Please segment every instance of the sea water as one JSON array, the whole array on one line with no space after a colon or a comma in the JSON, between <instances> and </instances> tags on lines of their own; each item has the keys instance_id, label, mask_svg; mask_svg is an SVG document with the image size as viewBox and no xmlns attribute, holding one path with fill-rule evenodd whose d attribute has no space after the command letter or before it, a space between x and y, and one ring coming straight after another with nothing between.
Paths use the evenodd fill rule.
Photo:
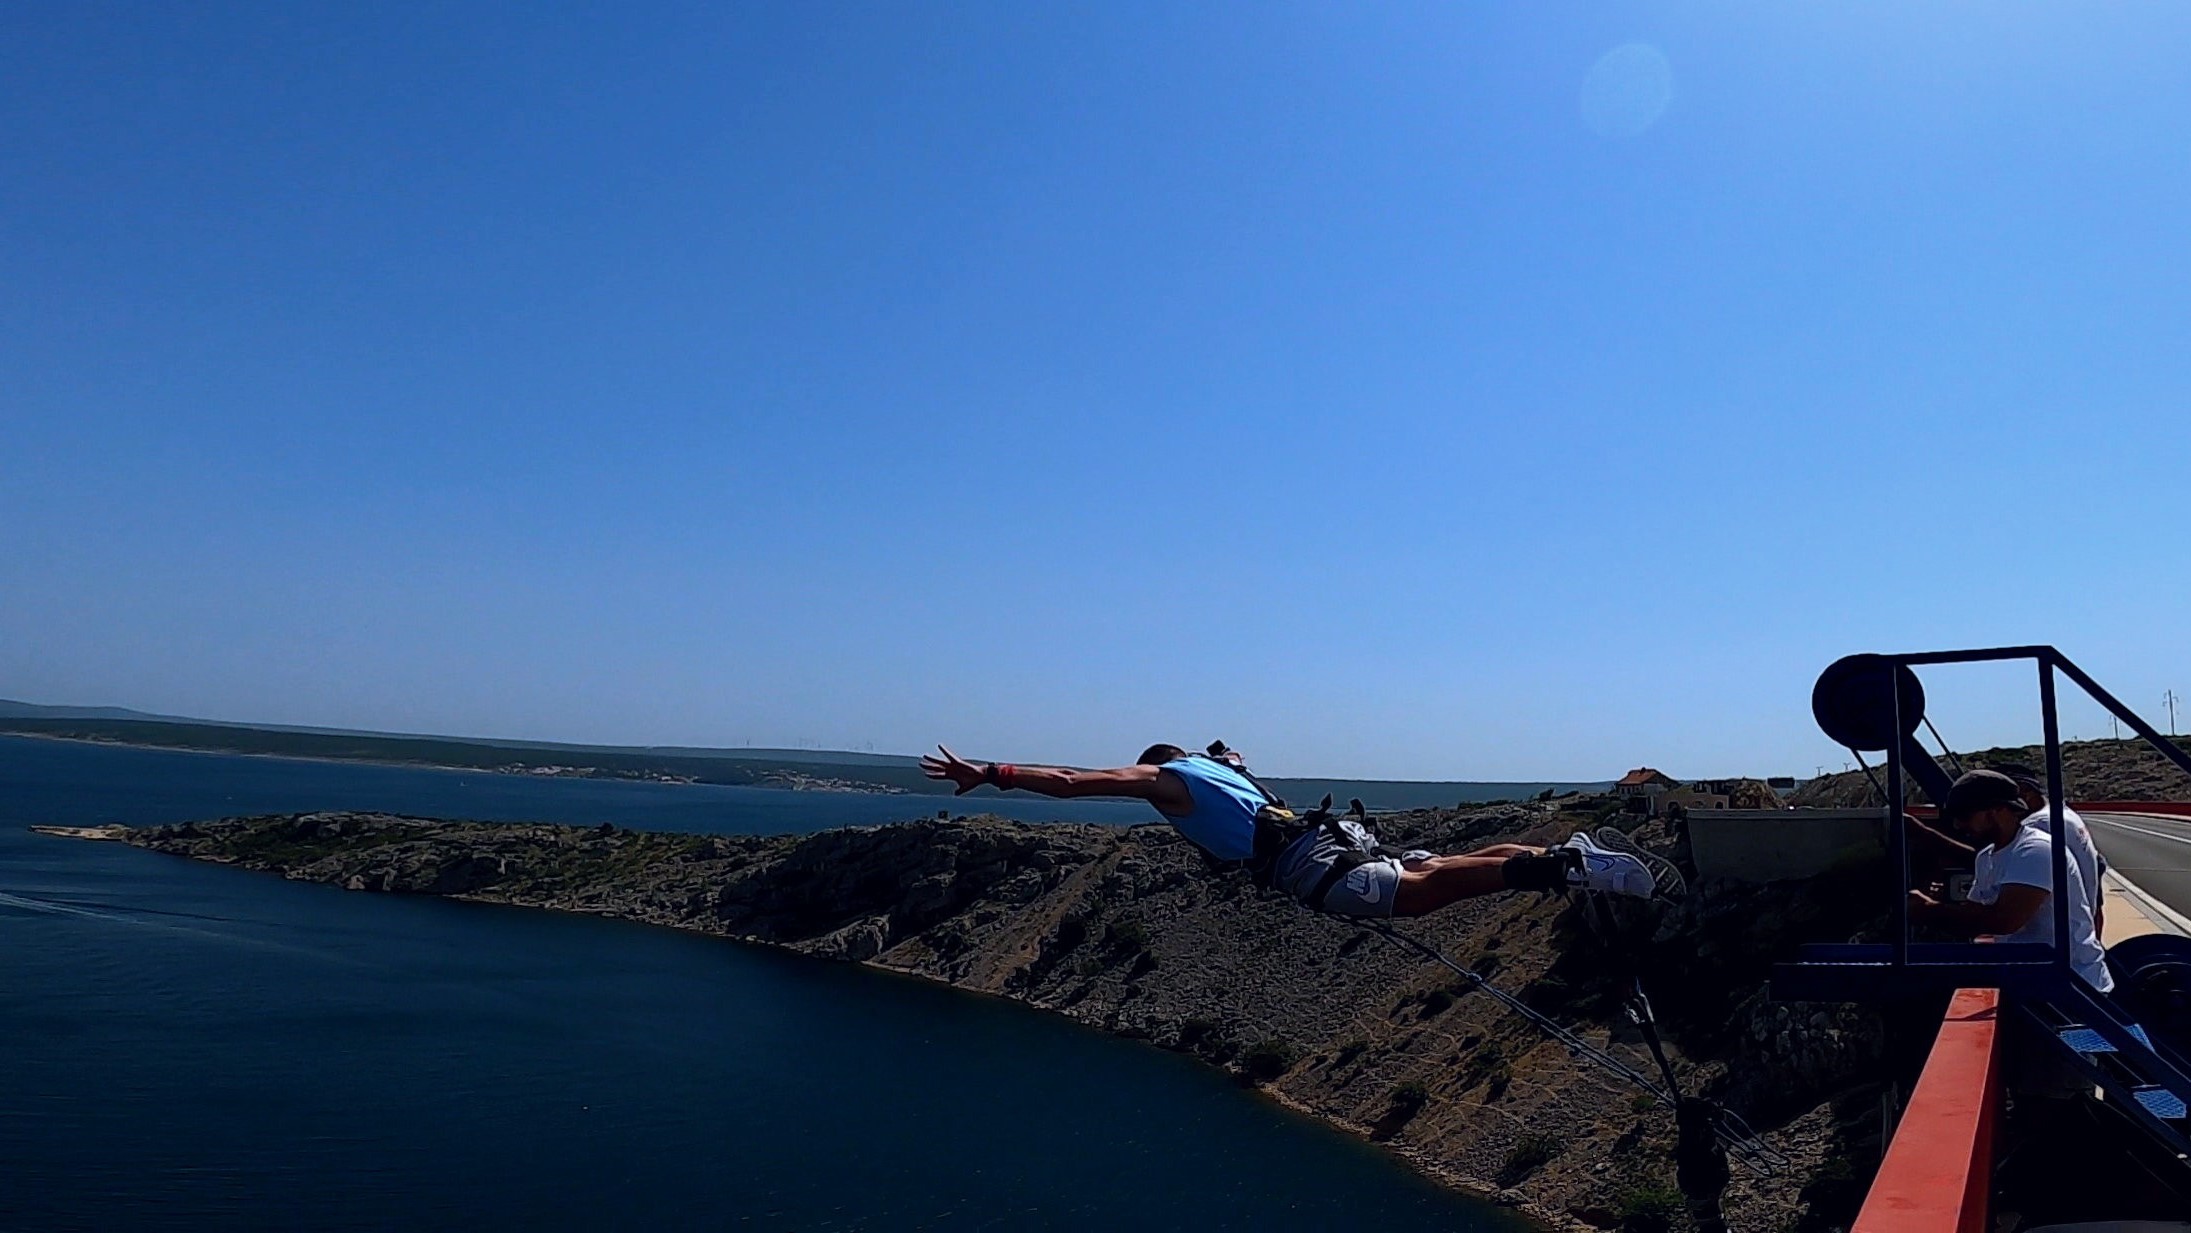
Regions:
<instances>
[{"instance_id":1,"label":"sea water","mask_svg":"<svg viewBox=\"0 0 2191 1233\"><path fill-rule=\"evenodd\" d=\"M1113 804L865 796L513 776L130 749L0 737L0 1230L669 1229L1518 1229L1507 1214L1437 1189L1371 1147L1279 1110L1192 1060L1105 1036L1029 1008L890 974L627 923L422 898L355 894L127 848L31 835L28 824L154 823L262 812L345 809L719 832L780 832L903 819L975 804L1035 820L1141 821L1145 814Z\"/></svg>"}]
</instances>

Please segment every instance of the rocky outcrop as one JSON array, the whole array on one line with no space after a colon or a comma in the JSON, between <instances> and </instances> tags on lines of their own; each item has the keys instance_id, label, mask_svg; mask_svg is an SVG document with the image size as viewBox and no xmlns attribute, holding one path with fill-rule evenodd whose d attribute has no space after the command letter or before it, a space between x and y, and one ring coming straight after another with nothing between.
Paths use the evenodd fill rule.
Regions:
<instances>
[{"instance_id":1,"label":"rocky outcrop","mask_svg":"<svg viewBox=\"0 0 2191 1233\"><path fill-rule=\"evenodd\" d=\"M1384 1143L1425 1170L1562 1226L1650 1228L1669 1198L1671 1120L1630 1087L1577 1063L1523 1019L1371 933L1259 894L1241 876L1212 876L1194 850L1165 828L1019 824L990 818L946 819L791 836L712 836L327 813L234 819L119 832L124 843L371 892L429 894L625 917L875 965L1018 999L1229 1068L1286 1103ZM1787 892L1706 887L1679 908L1624 903L1613 932L1562 899L1518 894L1471 901L1410 925L1414 932L1543 1010L1601 1040L1612 1038L1629 971L1647 980L1685 1085L1721 1094L1798 1161L1782 1179L1739 1179L1729 1198L1741 1227L1822 1231L1845 1219L1851 1188L1819 1182L1868 1172L1878 1150L1853 1111L1875 1109L1880 1047L1878 1024L1855 1010L1772 1004L1762 996L1766 964L1796 939L1849 936L1868 897L1842 885ZM1499 836L1548 841L1594 819L1558 811L1599 806L1587 798L1468 811L1425 811L1380 821L1388 840L1450 851Z\"/></svg>"}]
</instances>

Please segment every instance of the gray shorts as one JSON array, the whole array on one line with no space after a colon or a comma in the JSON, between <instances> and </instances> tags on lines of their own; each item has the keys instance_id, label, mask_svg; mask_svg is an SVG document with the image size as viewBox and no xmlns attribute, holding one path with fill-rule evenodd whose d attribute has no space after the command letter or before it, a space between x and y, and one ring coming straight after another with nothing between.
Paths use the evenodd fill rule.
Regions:
<instances>
[{"instance_id":1,"label":"gray shorts","mask_svg":"<svg viewBox=\"0 0 2191 1233\"><path fill-rule=\"evenodd\" d=\"M1370 856L1335 882L1321 903L1312 901L1315 891L1336 862L1349 853L1373 852L1376 838L1353 821L1340 821L1340 825L1356 843L1350 848L1321 827L1298 840L1279 856L1275 881L1278 888L1312 908L1344 916L1378 918L1391 916L1403 866L1398 858Z\"/></svg>"}]
</instances>

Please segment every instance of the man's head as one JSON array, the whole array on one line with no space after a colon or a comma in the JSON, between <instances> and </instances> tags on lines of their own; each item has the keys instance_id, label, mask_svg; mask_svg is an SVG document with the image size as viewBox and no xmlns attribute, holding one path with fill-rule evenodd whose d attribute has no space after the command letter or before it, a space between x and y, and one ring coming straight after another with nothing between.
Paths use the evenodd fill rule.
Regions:
<instances>
[{"instance_id":1,"label":"man's head","mask_svg":"<svg viewBox=\"0 0 2191 1233\"><path fill-rule=\"evenodd\" d=\"M2048 805L2045 781L2035 769L2019 764L1996 764L1992 769L2007 776L2017 784L2028 813L2046 809Z\"/></svg>"},{"instance_id":2,"label":"man's head","mask_svg":"<svg viewBox=\"0 0 2191 1233\"><path fill-rule=\"evenodd\" d=\"M1186 755L1186 750L1173 744L1159 743L1149 747L1141 753L1137 760L1137 764L1144 765L1161 766Z\"/></svg>"},{"instance_id":3,"label":"man's head","mask_svg":"<svg viewBox=\"0 0 2191 1233\"><path fill-rule=\"evenodd\" d=\"M1941 820L1984 842L1999 844L2012 837L2023 819L2030 811L2025 806L2022 789L2014 779L1993 770L1973 770L1956 779L1941 807Z\"/></svg>"}]
</instances>

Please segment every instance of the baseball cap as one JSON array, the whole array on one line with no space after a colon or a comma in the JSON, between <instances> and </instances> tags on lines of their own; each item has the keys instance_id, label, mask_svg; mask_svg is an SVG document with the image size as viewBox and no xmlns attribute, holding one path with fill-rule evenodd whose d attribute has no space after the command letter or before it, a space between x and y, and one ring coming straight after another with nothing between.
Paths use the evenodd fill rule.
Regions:
<instances>
[{"instance_id":1,"label":"baseball cap","mask_svg":"<svg viewBox=\"0 0 2191 1233\"><path fill-rule=\"evenodd\" d=\"M2022 807L2021 792L2016 782L2008 776L1995 771L1982 769L1967 772L1954 782L1941 809L1942 820L1953 820L1983 809L2006 806Z\"/></svg>"}]
</instances>

